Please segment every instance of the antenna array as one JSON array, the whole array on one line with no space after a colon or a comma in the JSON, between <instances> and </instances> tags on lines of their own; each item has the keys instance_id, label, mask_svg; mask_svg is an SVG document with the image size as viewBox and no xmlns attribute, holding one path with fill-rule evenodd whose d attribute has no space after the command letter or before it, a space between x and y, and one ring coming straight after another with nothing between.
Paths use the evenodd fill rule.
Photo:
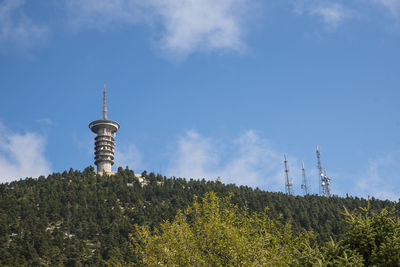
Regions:
<instances>
[{"instance_id":1,"label":"antenna array","mask_svg":"<svg viewBox=\"0 0 400 267\"><path fill-rule=\"evenodd\" d=\"M331 178L327 176L326 170L322 167L320 151L318 145L316 148L317 163L317 167L319 171L319 195L322 195L326 197L331 197L330 184ZM287 158L285 153L284 155L285 185L286 193L293 196L293 191L292 187L293 185L289 173L288 163ZM302 164L302 181L301 188L303 192L303 195L308 195L310 192L310 187L308 183L305 169L303 161Z\"/></svg>"}]
</instances>

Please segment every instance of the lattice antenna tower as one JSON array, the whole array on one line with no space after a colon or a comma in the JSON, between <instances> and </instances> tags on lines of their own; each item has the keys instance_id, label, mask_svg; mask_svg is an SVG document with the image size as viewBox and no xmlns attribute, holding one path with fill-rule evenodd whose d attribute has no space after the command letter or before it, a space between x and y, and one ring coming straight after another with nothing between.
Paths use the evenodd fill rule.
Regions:
<instances>
[{"instance_id":1,"label":"lattice antenna tower","mask_svg":"<svg viewBox=\"0 0 400 267\"><path fill-rule=\"evenodd\" d=\"M290 195L292 195L293 194L292 189L292 183L290 178L289 175L288 161L287 162L286 154L284 154L284 159L285 175L285 181L286 193Z\"/></svg>"},{"instance_id":2,"label":"lattice antenna tower","mask_svg":"<svg viewBox=\"0 0 400 267\"><path fill-rule=\"evenodd\" d=\"M309 194L309 186L307 180L306 173L304 165L304 162L302 162L302 183L301 187L303 191L304 196Z\"/></svg>"},{"instance_id":3,"label":"lattice antenna tower","mask_svg":"<svg viewBox=\"0 0 400 267\"><path fill-rule=\"evenodd\" d=\"M330 182L331 178L327 176L327 173L325 168L324 171L324 175L322 179L321 186L322 184L322 191L324 196L329 197L331 196L330 187Z\"/></svg>"},{"instance_id":4,"label":"lattice antenna tower","mask_svg":"<svg viewBox=\"0 0 400 267\"><path fill-rule=\"evenodd\" d=\"M329 197L331 196L330 189L330 182L331 178L328 177L326 173L326 169L323 171L321 162L319 149L317 145L316 150L317 159L318 163L317 164L319 172L319 182L320 184L319 189L319 193L327 197Z\"/></svg>"},{"instance_id":5,"label":"lattice antenna tower","mask_svg":"<svg viewBox=\"0 0 400 267\"><path fill-rule=\"evenodd\" d=\"M322 192L322 182L323 174L321 161L320 156L319 148L317 145L316 149L317 161L317 165L319 172L319 176L318 180L319 184L319 194L323 193Z\"/></svg>"}]
</instances>

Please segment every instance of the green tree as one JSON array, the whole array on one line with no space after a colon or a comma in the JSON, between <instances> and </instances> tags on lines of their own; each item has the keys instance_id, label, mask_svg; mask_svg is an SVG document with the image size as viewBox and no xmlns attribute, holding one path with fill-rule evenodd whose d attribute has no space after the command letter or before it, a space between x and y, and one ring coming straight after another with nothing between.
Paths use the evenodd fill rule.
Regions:
<instances>
[{"instance_id":1,"label":"green tree","mask_svg":"<svg viewBox=\"0 0 400 267\"><path fill-rule=\"evenodd\" d=\"M366 208L361 208L361 212L349 212L345 207L345 221L347 224L347 232L343 240L336 243L332 240L319 250L317 248L313 250L309 250L300 257L301 266L400 266L400 220L394 209L391 210L383 209L379 212L374 212L370 210L369 202Z\"/></svg>"},{"instance_id":2,"label":"green tree","mask_svg":"<svg viewBox=\"0 0 400 267\"><path fill-rule=\"evenodd\" d=\"M349 227L347 234L343 241L343 246L361 254L367 266L400 266L400 218L396 216L396 211L392 208L389 212L387 209L383 209L379 212L370 212L369 202L367 208L361 208L361 213L349 213L345 208L346 222L348 223Z\"/></svg>"},{"instance_id":3,"label":"green tree","mask_svg":"<svg viewBox=\"0 0 400 267\"><path fill-rule=\"evenodd\" d=\"M297 263L296 259L306 247L310 247L309 242L312 233L306 232L298 235L294 235L289 224L282 224L277 220L271 219L266 212L260 213L250 212L245 208L241 208L231 203L231 197L218 198L215 193L207 193L200 203L195 197L194 204L183 211L179 211L173 221L166 221L152 233L146 227L136 225L136 232L132 237L132 241L141 264L148 266L188 266L192 265L199 266L285 266Z\"/></svg>"}]
</instances>

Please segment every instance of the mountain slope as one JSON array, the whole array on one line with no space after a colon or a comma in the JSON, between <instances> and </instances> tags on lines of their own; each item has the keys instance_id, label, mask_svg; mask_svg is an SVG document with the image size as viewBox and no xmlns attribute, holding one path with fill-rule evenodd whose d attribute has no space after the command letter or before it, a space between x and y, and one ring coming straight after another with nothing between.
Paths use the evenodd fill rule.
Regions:
<instances>
[{"instance_id":1,"label":"mountain slope","mask_svg":"<svg viewBox=\"0 0 400 267\"><path fill-rule=\"evenodd\" d=\"M145 183L141 183L131 170L119 168L118 173L112 176L97 176L91 166L81 172L72 170L34 179L30 178L0 185L0 241L2 245L0 249L0 265L77 265L81 264L97 265L115 261L124 262L134 261L135 257L128 235L134 231L134 224L145 225L151 229L165 220L172 219L178 209L183 209L192 203L194 195L202 196L206 192L213 191L222 196L232 193L232 200L241 206L246 204L251 211L261 211L268 207L271 216L291 221L294 231L314 230L318 242L327 241L331 235L335 240L341 238L346 231L343 219L343 207L352 210L367 204L367 200L356 198L322 197L314 195L308 195L304 197L268 192L243 186L225 185L219 182L190 180L163 177L158 175L142 173ZM372 211L396 205L392 202L372 199L370 203Z\"/></svg>"}]
</instances>

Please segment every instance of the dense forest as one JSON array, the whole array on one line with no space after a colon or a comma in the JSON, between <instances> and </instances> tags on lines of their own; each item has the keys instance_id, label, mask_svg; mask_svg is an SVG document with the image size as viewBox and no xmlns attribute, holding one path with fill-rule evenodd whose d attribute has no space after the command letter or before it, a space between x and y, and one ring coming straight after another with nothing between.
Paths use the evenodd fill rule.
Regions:
<instances>
[{"instance_id":1,"label":"dense forest","mask_svg":"<svg viewBox=\"0 0 400 267\"><path fill-rule=\"evenodd\" d=\"M36 179L30 178L0 185L0 266L47 266L74 266L91 265L96 266L117 263L131 263L137 261L137 252L130 237L140 226L151 232L167 220L172 221L179 210L184 210L194 203L195 196L201 197L210 192L215 192L218 197L230 196L230 200L240 208L246 207L250 212L264 212L267 207L267 216L289 223L294 233L299 234L305 231L312 231L315 244L322 244L330 240L337 241L343 239L348 229L345 220L345 208L350 212L369 205L371 211L379 211L384 208L394 208L399 210L398 203L378 200L373 198L369 201L355 197L343 198L335 196L328 198L315 195L293 196L281 193L268 192L244 186L226 185L218 181L194 180L142 173L143 182L139 180L132 170L119 168L117 174L110 176L100 176L95 173L93 167L88 167L83 172L72 170L61 173L53 173L46 178L42 176Z\"/></svg>"}]
</instances>

